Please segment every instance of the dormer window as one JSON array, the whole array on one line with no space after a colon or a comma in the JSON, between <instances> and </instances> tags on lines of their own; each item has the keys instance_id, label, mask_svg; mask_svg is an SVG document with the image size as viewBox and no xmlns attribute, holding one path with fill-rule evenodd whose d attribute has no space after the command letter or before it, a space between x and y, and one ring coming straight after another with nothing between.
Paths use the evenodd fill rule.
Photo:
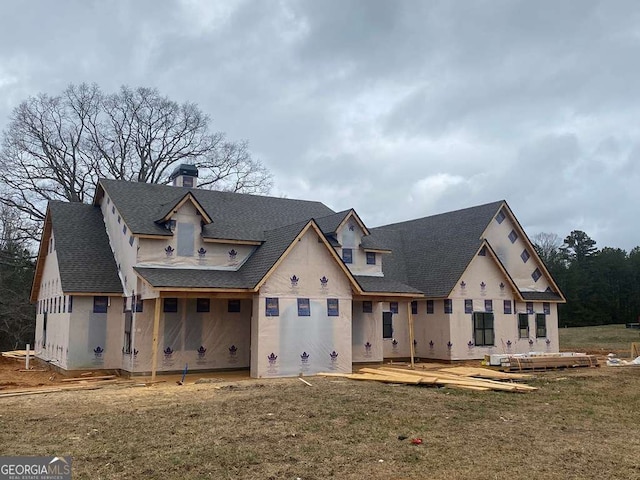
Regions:
<instances>
[{"instance_id":1,"label":"dormer window","mask_svg":"<svg viewBox=\"0 0 640 480\"><path fill-rule=\"evenodd\" d=\"M353 260L352 255L352 249L350 248L343 248L342 251L342 258L345 264L352 264Z\"/></svg>"},{"instance_id":2,"label":"dormer window","mask_svg":"<svg viewBox=\"0 0 640 480\"><path fill-rule=\"evenodd\" d=\"M376 263L376 256L375 252L366 252L366 263L369 265L375 265Z\"/></svg>"},{"instance_id":3,"label":"dormer window","mask_svg":"<svg viewBox=\"0 0 640 480\"><path fill-rule=\"evenodd\" d=\"M165 224L165 228L168 230L173 231L171 232L175 231L176 225L176 221L172 219L169 219Z\"/></svg>"}]
</instances>

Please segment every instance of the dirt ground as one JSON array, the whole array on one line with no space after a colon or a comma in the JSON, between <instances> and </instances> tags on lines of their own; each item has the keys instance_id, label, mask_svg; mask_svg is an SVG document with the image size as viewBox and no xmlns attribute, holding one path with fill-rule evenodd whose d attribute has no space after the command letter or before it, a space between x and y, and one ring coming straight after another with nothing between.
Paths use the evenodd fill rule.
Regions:
<instances>
[{"instance_id":1,"label":"dirt ground","mask_svg":"<svg viewBox=\"0 0 640 480\"><path fill-rule=\"evenodd\" d=\"M120 384L87 391L68 391L0 399L0 451L4 455L72 455L74 478L132 479L137 478L364 479L559 479L640 478L640 465L636 453L640 438L640 367L605 367L564 370L540 374L530 383L540 390L527 394L476 392L309 377L310 387L296 379L244 380L214 377L213 383L177 385L169 381L146 387ZM47 374L25 381L48 382ZM422 445L410 444L412 438L422 438ZM23 376L13 373L14 384Z\"/></svg>"}]
</instances>

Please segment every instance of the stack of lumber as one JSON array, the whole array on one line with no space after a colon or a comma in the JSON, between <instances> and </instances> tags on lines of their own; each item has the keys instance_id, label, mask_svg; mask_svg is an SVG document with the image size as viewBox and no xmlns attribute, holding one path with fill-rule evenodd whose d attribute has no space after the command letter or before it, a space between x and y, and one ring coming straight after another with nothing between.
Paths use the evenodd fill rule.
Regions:
<instances>
[{"instance_id":1,"label":"stack of lumber","mask_svg":"<svg viewBox=\"0 0 640 480\"><path fill-rule=\"evenodd\" d=\"M414 370L392 367L381 367L379 368L361 368L358 373L350 374L326 373L318 374L324 376L335 376L364 381L375 381L387 383L415 385L426 385L441 386L479 391L531 392L537 388L512 382L515 380L523 380L526 376L509 374L482 368L456 367L436 370Z\"/></svg>"},{"instance_id":2,"label":"stack of lumber","mask_svg":"<svg viewBox=\"0 0 640 480\"><path fill-rule=\"evenodd\" d=\"M508 362L502 365L502 369L509 372L513 371L534 370L541 370L561 368L588 367L598 367L599 365L596 355L551 355L521 356L510 356Z\"/></svg>"},{"instance_id":3,"label":"stack of lumber","mask_svg":"<svg viewBox=\"0 0 640 480\"><path fill-rule=\"evenodd\" d=\"M2 352L3 357L20 359L24 360L27 354L27 350L16 350L12 351ZM35 354L35 351L30 349L29 354L32 358Z\"/></svg>"}]
</instances>

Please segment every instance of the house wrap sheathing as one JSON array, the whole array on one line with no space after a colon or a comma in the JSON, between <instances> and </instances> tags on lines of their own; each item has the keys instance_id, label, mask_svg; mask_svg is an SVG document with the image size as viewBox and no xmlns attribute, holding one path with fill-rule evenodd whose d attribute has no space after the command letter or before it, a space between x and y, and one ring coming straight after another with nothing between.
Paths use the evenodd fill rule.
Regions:
<instances>
[{"instance_id":1,"label":"house wrap sheathing","mask_svg":"<svg viewBox=\"0 0 640 480\"><path fill-rule=\"evenodd\" d=\"M197 189L197 169L185 164L174 171L172 187L101 179L92 205L50 201L47 211L31 297L36 304L36 356L64 370L116 369L133 374L194 370L249 369L254 377L311 375L323 371L350 372L354 363L415 357L442 360L476 359L492 353L558 352L557 305L565 300L505 200L387 226L369 229L353 209L335 213L322 203Z\"/></svg>"}]
</instances>

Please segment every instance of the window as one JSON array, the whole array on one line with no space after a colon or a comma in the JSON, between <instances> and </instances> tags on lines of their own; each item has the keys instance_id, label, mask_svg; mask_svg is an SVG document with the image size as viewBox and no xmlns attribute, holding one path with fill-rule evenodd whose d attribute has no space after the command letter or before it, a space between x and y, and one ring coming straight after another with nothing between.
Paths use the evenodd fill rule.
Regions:
<instances>
[{"instance_id":1,"label":"window","mask_svg":"<svg viewBox=\"0 0 640 480\"><path fill-rule=\"evenodd\" d=\"M107 197L107 205L111 204L110 203L110 199L111 198Z\"/></svg>"},{"instance_id":2,"label":"window","mask_svg":"<svg viewBox=\"0 0 640 480\"><path fill-rule=\"evenodd\" d=\"M482 247L478 253L478 256L486 256L486 247Z\"/></svg>"},{"instance_id":3,"label":"window","mask_svg":"<svg viewBox=\"0 0 640 480\"><path fill-rule=\"evenodd\" d=\"M308 298L298 298L297 300L298 312L298 316L310 316L310 302Z\"/></svg>"},{"instance_id":4,"label":"window","mask_svg":"<svg viewBox=\"0 0 640 480\"><path fill-rule=\"evenodd\" d=\"M352 249L350 248L343 248L342 251L342 257L343 261L347 264L351 264L352 262Z\"/></svg>"},{"instance_id":5,"label":"window","mask_svg":"<svg viewBox=\"0 0 640 480\"><path fill-rule=\"evenodd\" d=\"M515 230L511 230L511 231L508 236L508 237L511 242L511 243L515 243L518 238L518 236Z\"/></svg>"},{"instance_id":6,"label":"window","mask_svg":"<svg viewBox=\"0 0 640 480\"><path fill-rule=\"evenodd\" d=\"M429 314L433 314L434 312L434 301L432 300L427 300L426 303L426 313Z\"/></svg>"},{"instance_id":7,"label":"window","mask_svg":"<svg viewBox=\"0 0 640 480\"><path fill-rule=\"evenodd\" d=\"M362 308L363 313L372 313L372 301L363 301L362 305L363 309Z\"/></svg>"},{"instance_id":8,"label":"window","mask_svg":"<svg viewBox=\"0 0 640 480\"><path fill-rule=\"evenodd\" d=\"M134 241L134 237L131 235L130 234L129 241L130 246L133 246Z\"/></svg>"},{"instance_id":9,"label":"window","mask_svg":"<svg viewBox=\"0 0 640 480\"><path fill-rule=\"evenodd\" d=\"M42 343L42 347L44 348L46 347L47 327L47 320L48 315L46 311L44 312L43 323Z\"/></svg>"},{"instance_id":10,"label":"window","mask_svg":"<svg viewBox=\"0 0 640 480\"><path fill-rule=\"evenodd\" d=\"M493 305L492 300L488 299L485 299L484 304L485 309L484 307L485 312L493 312Z\"/></svg>"},{"instance_id":11,"label":"window","mask_svg":"<svg viewBox=\"0 0 640 480\"><path fill-rule=\"evenodd\" d=\"M193 177L187 176L183 176L182 179L182 185L183 187L192 188L193 186Z\"/></svg>"},{"instance_id":12,"label":"window","mask_svg":"<svg viewBox=\"0 0 640 480\"><path fill-rule=\"evenodd\" d=\"M199 313L206 313L210 312L210 299L208 298L197 298L196 305L196 312Z\"/></svg>"},{"instance_id":13,"label":"window","mask_svg":"<svg viewBox=\"0 0 640 480\"><path fill-rule=\"evenodd\" d=\"M179 222L177 228L177 250L176 254L179 256L185 256L189 257L194 256L195 225L191 223Z\"/></svg>"},{"instance_id":14,"label":"window","mask_svg":"<svg viewBox=\"0 0 640 480\"><path fill-rule=\"evenodd\" d=\"M68 313L72 313L73 301L73 296L70 295L68 301Z\"/></svg>"},{"instance_id":15,"label":"window","mask_svg":"<svg viewBox=\"0 0 640 480\"><path fill-rule=\"evenodd\" d=\"M526 305L526 309L528 314L532 314L534 313L533 302L527 302Z\"/></svg>"},{"instance_id":16,"label":"window","mask_svg":"<svg viewBox=\"0 0 640 480\"><path fill-rule=\"evenodd\" d=\"M531 277L533 278L534 282L537 282L540 278L542 275L539 269L540 268L536 268L532 274Z\"/></svg>"},{"instance_id":17,"label":"window","mask_svg":"<svg viewBox=\"0 0 640 480\"><path fill-rule=\"evenodd\" d=\"M120 225L121 222L121 218L120 215L118 215L117 220L117 221Z\"/></svg>"},{"instance_id":18,"label":"window","mask_svg":"<svg viewBox=\"0 0 640 480\"><path fill-rule=\"evenodd\" d=\"M527 339L529 336L528 315L521 312L518 316L518 338L523 339Z\"/></svg>"},{"instance_id":19,"label":"window","mask_svg":"<svg viewBox=\"0 0 640 480\"><path fill-rule=\"evenodd\" d=\"M143 300L141 299L141 295L136 295L135 300L135 312L143 312Z\"/></svg>"},{"instance_id":20,"label":"window","mask_svg":"<svg viewBox=\"0 0 640 480\"><path fill-rule=\"evenodd\" d=\"M471 299L465 299L465 313L468 314L473 313L473 300Z\"/></svg>"},{"instance_id":21,"label":"window","mask_svg":"<svg viewBox=\"0 0 640 480\"><path fill-rule=\"evenodd\" d=\"M335 316L335 317L339 316L339 300L336 298L328 298L327 301L327 315L330 316Z\"/></svg>"},{"instance_id":22,"label":"window","mask_svg":"<svg viewBox=\"0 0 640 480\"><path fill-rule=\"evenodd\" d=\"M501 209L498 213L495 218L498 224L500 224L505 220L506 216L503 210Z\"/></svg>"},{"instance_id":23,"label":"window","mask_svg":"<svg viewBox=\"0 0 640 480\"><path fill-rule=\"evenodd\" d=\"M178 299L176 298L165 298L164 301L163 308L163 312L166 313L176 313L178 310Z\"/></svg>"},{"instance_id":24,"label":"window","mask_svg":"<svg viewBox=\"0 0 640 480\"><path fill-rule=\"evenodd\" d=\"M115 214L115 205L113 205L112 208L112 214Z\"/></svg>"},{"instance_id":25,"label":"window","mask_svg":"<svg viewBox=\"0 0 640 480\"><path fill-rule=\"evenodd\" d=\"M278 298L266 298L265 300L266 312L266 316L279 316L279 305Z\"/></svg>"},{"instance_id":26,"label":"window","mask_svg":"<svg viewBox=\"0 0 640 480\"><path fill-rule=\"evenodd\" d=\"M530 259L530 255L527 249L524 249L521 254L520 256L523 262L525 263Z\"/></svg>"},{"instance_id":27,"label":"window","mask_svg":"<svg viewBox=\"0 0 640 480\"><path fill-rule=\"evenodd\" d=\"M550 303L548 302L544 302L543 305L543 311L545 315L550 315L551 311L550 310Z\"/></svg>"},{"instance_id":28,"label":"window","mask_svg":"<svg viewBox=\"0 0 640 480\"><path fill-rule=\"evenodd\" d=\"M474 342L476 346L494 346L494 317L492 313L477 312L473 314L474 330Z\"/></svg>"},{"instance_id":29,"label":"window","mask_svg":"<svg viewBox=\"0 0 640 480\"><path fill-rule=\"evenodd\" d=\"M127 232L127 228L125 224L123 227L123 233L125 236Z\"/></svg>"},{"instance_id":30,"label":"window","mask_svg":"<svg viewBox=\"0 0 640 480\"><path fill-rule=\"evenodd\" d=\"M390 302L390 311L393 313L397 314L398 312L398 302Z\"/></svg>"},{"instance_id":31,"label":"window","mask_svg":"<svg viewBox=\"0 0 640 480\"><path fill-rule=\"evenodd\" d=\"M543 338L547 336L546 327L546 316L543 314L536 314L536 337L539 338Z\"/></svg>"},{"instance_id":32,"label":"window","mask_svg":"<svg viewBox=\"0 0 640 480\"><path fill-rule=\"evenodd\" d=\"M392 320L393 316L392 312L383 312L383 338L392 338L393 334Z\"/></svg>"},{"instance_id":33,"label":"window","mask_svg":"<svg viewBox=\"0 0 640 480\"><path fill-rule=\"evenodd\" d=\"M366 252L366 263L369 265L375 265L376 263L376 254L373 252Z\"/></svg>"},{"instance_id":34,"label":"window","mask_svg":"<svg viewBox=\"0 0 640 480\"><path fill-rule=\"evenodd\" d=\"M240 313L241 311L241 301L238 299L231 299L229 300L228 301L228 313Z\"/></svg>"},{"instance_id":35,"label":"window","mask_svg":"<svg viewBox=\"0 0 640 480\"><path fill-rule=\"evenodd\" d=\"M106 296L94 296L94 301L93 312L96 313L107 313L108 303L108 297Z\"/></svg>"},{"instance_id":36,"label":"window","mask_svg":"<svg viewBox=\"0 0 640 480\"><path fill-rule=\"evenodd\" d=\"M411 304L411 313L414 315L418 314L418 302L416 301L412 301Z\"/></svg>"},{"instance_id":37,"label":"window","mask_svg":"<svg viewBox=\"0 0 640 480\"><path fill-rule=\"evenodd\" d=\"M132 312L128 311L125 315L124 337L123 346L123 353L127 354L131 354L131 341L132 319Z\"/></svg>"},{"instance_id":38,"label":"window","mask_svg":"<svg viewBox=\"0 0 640 480\"><path fill-rule=\"evenodd\" d=\"M453 313L452 303L452 299L445 299L444 302L444 312L445 314L449 314Z\"/></svg>"},{"instance_id":39,"label":"window","mask_svg":"<svg viewBox=\"0 0 640 480\"><path fill-rule=\"evenodd\" d=\"M66 313L67 298L66 295L62 297L62 313Z\"/></svg>"},{"instance_id":40,"label":"window","mask_svg":"<svg viewBox=\"0 0 640 480\"><path fill-rule=\"evenodd\" d=\"M504 310L504 314L512 314L512 305L511 300L504 300L503 302Z\"/></svg>"}]
</instances>

